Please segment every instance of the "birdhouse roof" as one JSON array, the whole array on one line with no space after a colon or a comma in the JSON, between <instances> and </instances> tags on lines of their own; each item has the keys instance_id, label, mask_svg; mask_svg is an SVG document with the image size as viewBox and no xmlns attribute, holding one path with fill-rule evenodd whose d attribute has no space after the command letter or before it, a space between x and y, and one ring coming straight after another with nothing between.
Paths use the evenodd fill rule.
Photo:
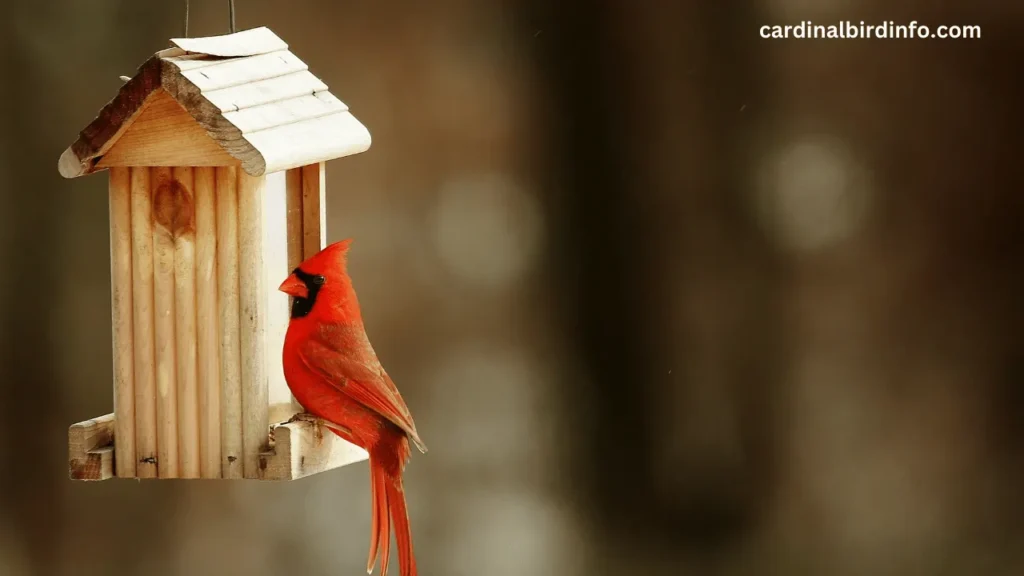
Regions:
<instances>
[{"instance_id":1,"label":"birdhouse roof","mask_svg":"<svg viewBox=\"0 0 1024 576\"><path fill-rule=\"evenodd\" d=\"M223 36L171 40L173 47L159 52L145 62L62 155L59 162L60 173L67 179L104 169L103 157L130 129L148 107L159 107L155 102L173 99L227 155L210 146L218 155L237 160L243 170L253 177L363 152L370 147L371 138L367 129L350 113L346 105L330 93L324 83L308 71L308 66L288 50L288 45L267 28L263 27ZM158 129L160 122L143 122L140 130Z\"/></svg>"}]
</instances>

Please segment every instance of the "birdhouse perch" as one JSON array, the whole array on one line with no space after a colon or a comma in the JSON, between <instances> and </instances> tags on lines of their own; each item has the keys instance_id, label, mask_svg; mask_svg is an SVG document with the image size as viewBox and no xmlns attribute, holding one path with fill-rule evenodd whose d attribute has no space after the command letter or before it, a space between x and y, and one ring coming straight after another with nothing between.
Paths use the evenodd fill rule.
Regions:
<instances>
[{"instance_id":1,"label":"birdhouse perch","mask_svg":"<svg viewBox=\"0 0 1024 576\"><path fill-rule=\"evenodd\" d=\"M286 45L266 27L223 36L171 40L172 46L148 59L60 157L59 172L68 179L107 169L109 181L114 399L114 413L76 424L69 429L70 474L73 479L140 478L241 478L287 481L365 459L366 452L330 434L319 437L308 421L286 422L302 409L292 401L281 367L281 349L289 317L287 297L274 289L296 265L325 247L325 161L366 151L372 142L368 131Z\"/></svg>"}]
</instances>

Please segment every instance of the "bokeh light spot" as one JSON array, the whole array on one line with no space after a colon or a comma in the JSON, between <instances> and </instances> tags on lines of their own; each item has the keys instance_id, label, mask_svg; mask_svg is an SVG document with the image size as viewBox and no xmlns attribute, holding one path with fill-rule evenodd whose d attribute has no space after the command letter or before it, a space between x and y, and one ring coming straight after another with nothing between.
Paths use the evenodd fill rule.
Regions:
<instances>
[{"instance_id":1,"label":"bokeh light spot","mask_svg":"<svg viewBox=\"0 0 1024 576\"><path fill-rule=\"evenodd\" d=\"M446 182L441 189L432 222L436 249L442 261L449 270L464 281L491 286L506 284L519 278L536 259L542 233L541 214L537 200L504 175L492 174L457 179Z\"/></svg>"},{"instance_id":2,"label":"bokeh light spot","mask_svg":"<svg viewBox=\"0 0 1024 576\"><path fill-rule=\"evenodd\" d=\"M857 164L849 151L838 141L822 137L803 137L783 146L774 154L769 155L760 173L759 206L761 220L778 242L785 247L798 252L811 252L831 247L848 238L859 229L867 209L869 195L863 171Z\"/></svg>"}]
</instances>

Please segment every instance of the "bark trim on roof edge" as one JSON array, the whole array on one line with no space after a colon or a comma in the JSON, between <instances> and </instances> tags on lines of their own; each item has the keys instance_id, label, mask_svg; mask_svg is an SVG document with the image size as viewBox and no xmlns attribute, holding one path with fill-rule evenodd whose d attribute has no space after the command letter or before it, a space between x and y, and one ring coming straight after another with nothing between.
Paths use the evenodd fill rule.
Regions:
<instances>
[{"instance_id":1,"label":"bark trim on roof edge","mask_svg":"<svg viewBox=\"0 0 1024 576\"><path fill-rule=\"evenodd\" d=\"M130 125L141 110L147 98L158 89L163 88L190 113L193 117L226 152L240 161L242 169L252 176L263 176L266 167L263 155L245 140L240 130L222 116L220 110L202 95L200 89L182 75L173 64L163 62L159 54L152 57L140 66L136 75L123 85L116 96L101 109L97 117L79 133L79 137L61 156L58 163L59 172L65 178L74 178L94 172L96 163Z\"/></svg>"},{"instance_id":2,"label":"bark trim on roof edge","mask_svg":"<svg viewBox=\"0 0 1024 576\"><path fill-rule=\"evenodd\" d=\"M61 156L59 162L59 171L64 178L73 178L93 172L95 163L105 150L116 141L117 137L131 122L140 111L145 101L161 84L161 72L162 63L158 57L152 57L140 66L135 76L123 85L116 96L102 108L95 119L79 133L79 137Z\"/></svg>"}]
</instances>

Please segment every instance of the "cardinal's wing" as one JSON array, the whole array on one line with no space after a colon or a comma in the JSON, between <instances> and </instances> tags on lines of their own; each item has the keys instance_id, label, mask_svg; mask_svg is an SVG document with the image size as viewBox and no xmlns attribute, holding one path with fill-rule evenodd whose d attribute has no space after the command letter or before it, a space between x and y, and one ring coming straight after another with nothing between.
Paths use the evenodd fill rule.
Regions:
<instances>
[{"instance_id":1,"label":"cardinal's wing","mask_svg":"<svg viewBox=\"0 0 1024 576\"><path fill-rule=\"evenodd\" d=\"M411 414L395 385L381 365L361 325L346 323L321 323L301 347L301 356L307 365L340 391L389 420L404 431L422 452L426 452L426 448L418 436Z\"/></svg>"}]
</instances>

